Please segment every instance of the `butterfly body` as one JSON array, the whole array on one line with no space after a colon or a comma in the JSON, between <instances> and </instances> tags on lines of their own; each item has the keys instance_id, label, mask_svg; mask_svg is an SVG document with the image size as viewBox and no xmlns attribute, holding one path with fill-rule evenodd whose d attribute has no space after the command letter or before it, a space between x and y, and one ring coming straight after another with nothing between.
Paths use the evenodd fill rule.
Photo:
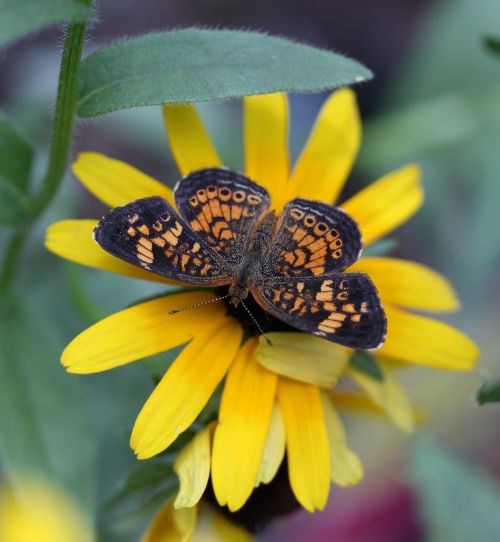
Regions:
<instances>
[{"instance_id":1,"label":"butterfly body","mask_svg":"<svg viewBox=\"0 0 500 542\"><path fill-rule=\"evenodd\" d=\"M365 274L342 272L358 259L361 249L361 235L355 221L340 209L321 203L298 198L289 202L278 217L270 209L270 197L266 190L242 175L225 169L211 168L192 173L180 181L174 191L179 213L163 199L155 197L142 199L114 209L100 221L95 230L95 239L101 247L121 259L177 281L206 287L229 286L229 302L236 307L251 294L264 310L293 327L354 348L375 348L383 342L386 330L386 320L376 289L370 279Z\"/></svg>"},{"instance_id":2,"label":"butterfly body","mask_svg":"<svg viewBox=\"0 0 500 542\"><path fill-rule=\"evenodd\" d=\"M243 300L247 298L252 282L259 284L260 278L261 264L272 243L273 235L276 223L276 216L274 212L269 212L258 223L250 235L248 241L247 250L243 258L236 271L236 275L229 288L230 303L236 307Z\"/></svg>"}]
</instances>

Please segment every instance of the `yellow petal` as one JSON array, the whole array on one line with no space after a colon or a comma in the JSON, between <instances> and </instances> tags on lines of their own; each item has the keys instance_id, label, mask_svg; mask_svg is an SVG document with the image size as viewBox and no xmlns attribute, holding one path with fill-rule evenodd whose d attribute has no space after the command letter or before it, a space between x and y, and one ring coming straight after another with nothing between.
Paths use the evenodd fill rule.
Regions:
<instances>
[{"instance_id":1,"label":"yellow petal","mask_svg":"<svg viewBox=\"0 0 500 542\"><path fill-rule=\"evenodd\" d=\"M307 143L293 170L286 200L299 197L333 203L337 198L351 170L359 148L361 135L361 124L355 95L352 90L345 88L334 92L323 106Z\"/></svg>"},{"instance_id":2,"label":"yellow petal","mask_svg":"<svg viewBox=\"0 0 500 542\"><path fill-rule=\"evenodd\" d=\"M158 275L127 263L113 256L102 249L93 239L93 231L98 221L94 220L64 220L50 225L47 230L45 245L48 250L65 259L87 266L136 278L169 284L176 284L176 283Z\"/></svg>"},{"instance_id":3,"label":"yellow petal","mask_svg":"<svg viewBox=\"0 0 500 542\"><path fill-rule=\"evenodd\" d=\"M452 370L467 370L473 367L479 355L479 350L472 340L449 324L401 310L386 304L385 309L388 320L388 331L385 343L377 352L378 354L406 362Z\"/></svg>"},{"instance_id":4,"label":"yellow petal","mask_svg":"<svg viewBox=\"0 0 500 542\"><path fill-rule=\"evenodd\" d=\"M310 383L325 387L333 387L342 373L346 365L348 357L347 349L339 346L321 338L298 332L272 332L260 337L259 345L256 352L256 359L269 370L292 379ZM272 344L266 342L267 337Z\"/></svg>"},{"instance_id":5,"label":"yellow petal","mask_svg":"<svg viewBox=\"0 0 500 542\"><path fill-rule=\"evenodd\" d=\"M131 437L131 446L140 459L146 459L159 453L169 446L177 436L191 425L203 408L224 376L235 357L241 342L243 332L241 326L233 319L227 318L221 323L217 317L213 326L206 325L211 319L206 320L204 327L196 326L199 330L193 340L187 345L168 370L143 407L135 423Z\"/></svg>"},{"instance_id":6,"label":"yellow petal","mask_svg":"<svg viewBox=\"0 0 500 542\"><path fill-rule=\"evenodd\" d=\"M263 95L250 96L243 98L244 128L245 171L247 176L268 190L272 199L272 207L279 212L283 206L286 187L289 175L288 139L288 105L286 93L275 93Z\"/></svg>"},{"instance_id":7,"label":"yellow petal","mask_svg":"<svg viewBox=\"0 0 500 542\"><path fill-rule=\"evenodd\" d=\"M197 507L179 509L177 510L173 508L172 504L169 502L160 509L156 515L141 539L141 542L190 542L196 526L197 516Z\"/></svg>"},{"instance_id":8,"label":"yellow petal","mask_svg":"<svg viewBox=\"0 0 500 542\"><path fill-rule=\"evenodd\" d=\"M282 415L277 404L275 404L273 410L259 471L256 480L256 486L262 483L267 484L273 480L283 460L285 452L285 429Z\"/></svg>"},{"instance_id":9,"label":"yellow petal","mask_svg":"<svg viewBox=\"0 0 500 542\"><path fill-rule=\"evenodd\" d=\"M114 314L98 322L77 336L65 349L61 358L62 363L70 372L83 374L104 371L169 349L187 342L214 320L221 321L224 308L218 303L208 304L191 311L169 314L170 310L214 299L214 294L208 290L175 294L142 303Z\"/></svg>"},{"instance_id":10,"label":"yellow petal","mask_svg":"<svg viewBox=\"0 0 500 542\"><path fill-rule=\"evenodd\" d=\"M182 175L186 175L193 171L209 167L220 167L221 163L216 150L199 117L194 106L189 104L183 104L181 105L163 105L163 112L164 121L172 152L176 161L178 168Z\"/></svg>"},{"instance_id":11,"label":"yellow petal","mask_svg":"<svg viewBox=\"0 0 500 542\"><path fill-rule=\"evenodd\" d=\"M414 427L414 410L409 398L404 389L397 379L392 368L380 358L377 358L377 363L384 377L382 381L377 380L358 370L352 367L348 369L347 375L357 382L357 383L372 400L377 405L384 409L387 415L397 427L406 432L411 432Z\"/></svg>"},{"instance_id":12,"label":"yellow petal","mask_svg":"<svg viewBox=\"0 0 500 542\"><path fill-rule=\"evenodd\" d=\"M319 389L314 385L302 383L285 378L280 378L278 382L278 399L285 426L288 464L290 484L295 495L300 504L308 511L321 510L326 506L330 485L330 452L328 436L326 428L323 408Z\"/></svg>"},{"instance_id":13,"label":"yellow petal","mask_svg":"<svg viewBox=\"0 0 500 542\"><path fill-rule=\"evenodd\" d=\"M363 477L364 473L362 464L357 454L350 449L347 445L345 431L342 423L330 399L322 393L322 401L324 410L325 420L329 439L331 475L332 481L338 485L344 487L357 484Z\"/></svg>"},{"instance_id":14,"label":"yellow petal","mask_svg":"<svg viewBox=\"0 0 500 542\"><path fill-rule=\"evenodd\" d=\"M443 276L426 266L410 261L386 257L368 257L361 259L348 269L349 272L362 272L368 274L374 282L379 292L382 302L386 301L404 307L433 311L447 311L459 308L459 301L450 282Z\"/></svg>"},{"instance_id":15,"label":"yellow petal","mask_svg":"<svg viewBox=\"0 0 500 542\"><path fill-rule=\"evenodd\" d=\"M213 513L212 522L215 529L215 532L218 538L212 542L237 542L251 542L253 538L244 528L231 522L222 514L214 510ZM210 542L211 539L207 538L201 538L197 541L195 540L192 542Z\"/></svg>"},{"instance_id":16,"label":"yellow petal","mask_svg":"<svg viewBox=\"0 0 500 542\"><path fill-rule=\"evenodd\" d=\"M331 398L335 407L340 410L344 410L358 412L365 414L371 414L385 416L385 411L380 406L376 404L368 397L360 392L357 392L334 390Z\"/></svg>"},{"instance_id":17,"label":"yellow petal","mask_svg":"<svg viewBox=\"0 0 500 542\"><path fill-rule=\"evenodd\" d=\"M211 454L211 439L215 423L212 423L204 429L198 432L188 444L181 450L174 463L173 468L179 479L180 488L174 502L174 508L182 508L195 506L201 498L206 488L210 476Z\"/></svg>"},{"instance_id":18,"label":"yellow petal","mask_svg":"<svg viewBox=\"0 0 500 542\"><path fill-rule=\"evenodd\" d=\"M386 175L359 192L341 205L342 208L357 221L361 229L364 245L371 243L394 229L409 219L420 207L423 201L423 189L420 181L421 177L420 168L413 163Z\"/></svg>"},{"instance_id":19,"label":"yellow petal","mask_svg":"<svg viewBox=\"0 0 500 542\"><path fill-rule=\"evenodd\" d=\"M219 418L214 437L212 464L212 483L219 504L228 506L231 511L239 510L247 500L256 484L270 423L276 391L277 375L266 370L255 360L256 339L249 339L241 349L226 378L219 414Z\"/></svg>"},{"instance_id":20,"label":"yellow petal","mask_svg":"<svg viewBox=\"0 0 500 542\"><path fill-rule=\"evenodd\" d=\"M77 160L73 163L72 170L75 175L89 191L102 201L111 207L119 206L143 197L160 196L172 203L173 198L171 189L132 166L122 161L110 158L102 154L90 152L78 154Z\"/></svg>"},{"instance_id":21,"label":"yellow petal","mask_svg":"<svg viewBox=\"0 0 500 542\"><path fill-rule=\"evenodd\" d=\"M93 539L90 529L81 512L68 494L44 480L22 477L18 487L11 490L3 488L0 494L0 541L5 542L91 542Z\"/></svg>"}]
</instances>

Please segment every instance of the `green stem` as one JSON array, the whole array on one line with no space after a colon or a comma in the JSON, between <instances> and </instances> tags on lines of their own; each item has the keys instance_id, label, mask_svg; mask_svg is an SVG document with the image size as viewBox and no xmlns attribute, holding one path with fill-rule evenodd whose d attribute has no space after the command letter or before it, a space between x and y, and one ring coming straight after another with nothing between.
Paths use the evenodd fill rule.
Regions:
<instances>
[{"instance_id":1,"label":"green stem","mask_svg":"<svg viewBox=\"0 0 500 542\"><path fill-rule=\"evenodd\" d=\"M5 292L9 287L24 243L27 237L29 230L51 202L63 180L69 153L76 109L78 77L87 26L87 20L68 24L61 60L55 110L54 122L47 169L38 193L34 195L31 201L30 218L23 230L14 233L8 242L4 258L3 268L0 275L0 293ZM90 6L92 0L80 0L84 4Z\"/></svg>"},{"instance_id":2,"label":"green stem","mask_svg":"<svg viewBox=\"0 0 500 542\"><path fill-rule=\"evenodd\" d=\"M28 231L24 230L14 233L8 241L4 256L4 263L1 275L0 276L0 293L6 291L15 273L18 258L26 236L27 232Z\"/></svg>"}]
</instances>

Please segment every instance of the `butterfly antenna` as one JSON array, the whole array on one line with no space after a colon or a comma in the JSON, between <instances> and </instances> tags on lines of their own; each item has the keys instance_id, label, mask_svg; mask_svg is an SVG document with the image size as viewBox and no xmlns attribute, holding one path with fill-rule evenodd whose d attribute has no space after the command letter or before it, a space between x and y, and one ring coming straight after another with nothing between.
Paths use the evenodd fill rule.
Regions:
<instances>
[{"instance_id":1,"label":"butterfly antenna","mask_svg":"<svg viewBox=\"0 0 500 542\"><path fill-rule=\"evenodd\" d=\"M186 311L191 309L198 308L205 305L209 304L226 299L231 295L229 294L222 296L216 298L201 302L189 305L178 309L174 309L169 311L169 314L174 314Z\"/></svg>"},{"instance_id":2,"label":"butterfly antenna","mask_svg":"<svg viewBox=\"0 0 500 542\"><path fill-rule=\"evenodd\" d=\"M251 319L255 326L259 332L264 338L265 339L267 344L271 346L272 344L271 340L266 336L262 328L257 320L249 309L245 304L243 301L239 301Z\"/></svg>"}]
</instances>

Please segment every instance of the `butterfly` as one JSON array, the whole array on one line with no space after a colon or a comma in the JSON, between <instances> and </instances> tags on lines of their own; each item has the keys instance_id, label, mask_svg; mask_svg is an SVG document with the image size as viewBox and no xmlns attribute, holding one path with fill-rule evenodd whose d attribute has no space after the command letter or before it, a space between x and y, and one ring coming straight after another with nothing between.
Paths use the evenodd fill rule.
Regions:
<instances>
[{"instance_id":1,"label":"butterfly","mask_svg":"<svg viewBox=\"0 0 500 542\"><path fill-rule=\"evenodd\" d=\"M362 246L361 234L355 221L341 209L319 202L298 198L289 202L278 217L270 208L270 195L265 189L241 174L222 168L208 168L191 173L178 182L173 191L178 211L161 197L147 197L113 209L100 220L94 231L94 240L107 252L125 261L176 281L203 287L229 286L229 303L238 307L250 294L266 312L295 328L352 348L371 349L382 345L386 334L386 318L376 289L370 278L362 273L342 272L359 258Z\"/></svg>"}]
</instances>

